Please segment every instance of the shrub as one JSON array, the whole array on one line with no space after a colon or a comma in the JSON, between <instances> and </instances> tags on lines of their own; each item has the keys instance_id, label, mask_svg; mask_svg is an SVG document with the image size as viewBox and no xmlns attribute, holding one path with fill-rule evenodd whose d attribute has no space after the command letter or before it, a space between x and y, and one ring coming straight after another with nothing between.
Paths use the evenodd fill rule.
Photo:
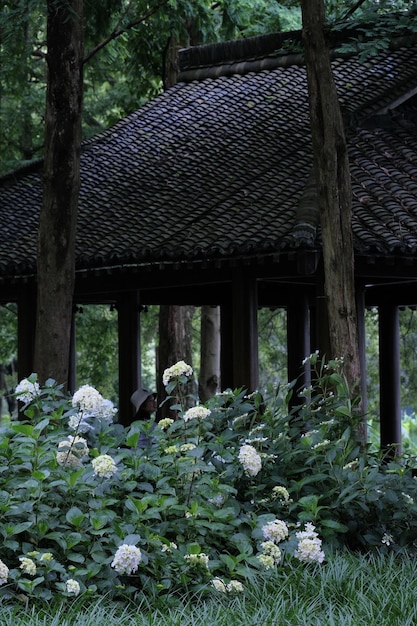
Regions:
<instances>
[{"instance_id":1,"label":"shrub","mask_svg":"<svg viewBox=\"0 0 417 626\"><path fill-rule=\"evenodd\" d=\"M309 389L298 390L299 406L288 412L288 401L296 386L278 392L273 406L265 409L261 395L241 389L220 393L203 406L188 407L191 399L184 396L184 384L192 372L182 361L165 372L165 382L173 417L158 422L135 422L127 428L113 422L115 408L94 389L84 385L72 397L51 379L40 389L35 374L21 382L15 393L23 402L24 419L13 421L0 428L0 586L2 597L13 599L18 594L49 600L56 592L65 596L106 594L111 597L140 598L143 593L150 597L187 591L233 594L241 591L246 580L260 571L266 574L293 561L303 567L324 561L326 550L343 547L367 549L397 550L414 547L416 536L416 483L401 459L389 462L370 452L359 438L361 417L344 379L341 359L326 363L316 355L309 356L314 379Z\"/></svg>"}]
</instances>

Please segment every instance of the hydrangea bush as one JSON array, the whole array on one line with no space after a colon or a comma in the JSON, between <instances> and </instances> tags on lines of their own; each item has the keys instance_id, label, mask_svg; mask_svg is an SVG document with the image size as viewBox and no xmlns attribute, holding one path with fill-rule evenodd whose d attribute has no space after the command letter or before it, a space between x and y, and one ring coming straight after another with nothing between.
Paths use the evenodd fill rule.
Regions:
<instances>
[{"instance_id":1,"label":"hydrangea bush","mask_svg":"<svg viewBox=\"0 0 417 626\"><path fill-rule=\"evenodd\" d=\"M392 550L413 549L417 538L416 484L410 468L400 459L389 461L369 451L360 438L358 405L347 388L341 359L326 363L316 354L309 357L312 370L312 386L298 391L295 384L279 392L273 405L266 410L260 393L248 394L242 389L223 392L204 405L189 407L190 397L177 404L192 369L182 361L165 371L164 378L174 415L159 422L135 422L126 428L114 421L115 408L92 387L82 386L71 398L52 379L40 388L35 374L21 382L16 390L25 418L3 425L0 430L0 595L11 600L22 594L47 600L55 593L67 596L106 594L110 596L136 598L188 590L230 595L244 591L246 579L257 573L267 576L278 568L301 567L325 563L326 551L344 548Z\"/></svg>"}]
</instances>

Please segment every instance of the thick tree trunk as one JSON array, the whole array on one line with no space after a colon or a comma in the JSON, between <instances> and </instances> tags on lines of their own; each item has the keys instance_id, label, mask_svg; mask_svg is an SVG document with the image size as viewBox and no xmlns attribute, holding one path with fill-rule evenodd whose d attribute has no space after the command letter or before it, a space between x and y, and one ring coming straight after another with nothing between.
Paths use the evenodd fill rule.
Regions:
<instances>
[{"instance_id":1,"label":"thick tree trunk","mask_svg":"<svg viewBox=\"0 0 417 626\"><path fill-rule=\"evenodd\" d=\"M327 357L344 357L346 375L351 386L358 382L360 377L360 366L354 280L354 258L351 219L351 190L349 165L343 121L331 68L329 52L326 45L324 31L324 0L302 0L303 30L310 102L311 127L319 208L320 212L325 280L325 293L327 304L329 323L329 333L331 353Z\"/></svg>"},{"instance_id":2,"label":"thick tree trunk","mask_svg":"<svg viewBox=\"0 0 417 626\"><path fill-rule=\"evenodd\" d=\"M47 46L48 78L46 112L44 179L44 190L38 237L38 267L37 316L35 346L35 368L42 383L49 376L66 385L68 376L75 263L74 258L78 198L80 179L79 167L81 136L82 78L83 57L82 0L70 0L64 3L48 0Z\"/></svg>"},{"instance_id":3,"label":"thick tree trunk","mask_svg":"<svg viewBox=\"0 0 417 626\"><path fill-rule=\"evenodd\" d=\"M195 307L189 306L165 305L160 305L159 322L158 371L157 383L158 403L162 402L166 397L165 389L162 384L162 377L164 370L181 360L192 366L192 319ZM185 390L185 394L196 394L195 380L191 380ZM166 403L160 410L160 417L171 417L168 406ZM188 401L187 406L191 405Z\"/></svg>"},{"instance_id":4,"label":"thick tree trunk","mask_svg":"<svg viewBox=\"0 0 417 626\"><path fill-rule=\"evenodd\" d=\"M202 402L206 402L211 397L219 390L220 386L220 308L217 306L204 305L201 309L201 337L200 360L199 387L199 397Z\"/></svg>"}]
</instances>

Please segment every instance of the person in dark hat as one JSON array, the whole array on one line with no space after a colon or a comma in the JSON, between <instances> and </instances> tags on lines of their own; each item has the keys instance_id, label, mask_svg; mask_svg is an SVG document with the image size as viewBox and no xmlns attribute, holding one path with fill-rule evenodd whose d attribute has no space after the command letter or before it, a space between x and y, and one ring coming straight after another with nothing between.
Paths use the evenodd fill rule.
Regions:
<instances>
[{"instance_id":1,"label":"person in dark hat","mask_svg":"<svg viewBox=\"0 0 417 626\"><path fill-rule=\"evenodd\" d=\"M131 396L130 400L135 409L135 420L148 421L151 419L152 415L157 409L156 394L148 390L139 387ZM146 448L152 444L153 438L142 432L139 437L138 446L140 448ZM156 427L154 422L151 427L151 431Z\"/></svg>"},{"instance_id":2,"label":"person in dark hat","mask_svg":"<svg viewBox=\"0 0 417 626\"><path fill-rule=\"evenodd\" d=\"M139 420L146 421L150 419L153 413L157 410L156 393L150 391L142 388L138 388L131 396L130 400L133 405L135 409L135 420Z\"/></svg>"}]
</instances>

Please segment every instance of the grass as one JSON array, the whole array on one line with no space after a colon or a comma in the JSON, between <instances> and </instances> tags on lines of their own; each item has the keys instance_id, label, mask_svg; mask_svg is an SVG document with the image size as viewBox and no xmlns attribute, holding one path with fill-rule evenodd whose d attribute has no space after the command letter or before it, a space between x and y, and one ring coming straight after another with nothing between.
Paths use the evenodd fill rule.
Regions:
<instances>
[{"instance_id":1,"label":"grass","mask_svg":"<svg viewBox=\"0 0 417 626\"><path fill-rule=\"evenodd\" d=\"M417 597L414 578L415 560L412 555L366 555L339 554L330 557L323 565L289 564L270 576L263 576L247 584L243 594L233 596L212 595L208 598L188 598L184 599L162 598L151 606L144 593L143 599L135 606L130 603L115 602L104 598L95 601L78 598L68 603L33 604L26 607L8 605L0 606L0 626L361 626L414 626L417 622Z\"/></svg>"}]
</instances>

